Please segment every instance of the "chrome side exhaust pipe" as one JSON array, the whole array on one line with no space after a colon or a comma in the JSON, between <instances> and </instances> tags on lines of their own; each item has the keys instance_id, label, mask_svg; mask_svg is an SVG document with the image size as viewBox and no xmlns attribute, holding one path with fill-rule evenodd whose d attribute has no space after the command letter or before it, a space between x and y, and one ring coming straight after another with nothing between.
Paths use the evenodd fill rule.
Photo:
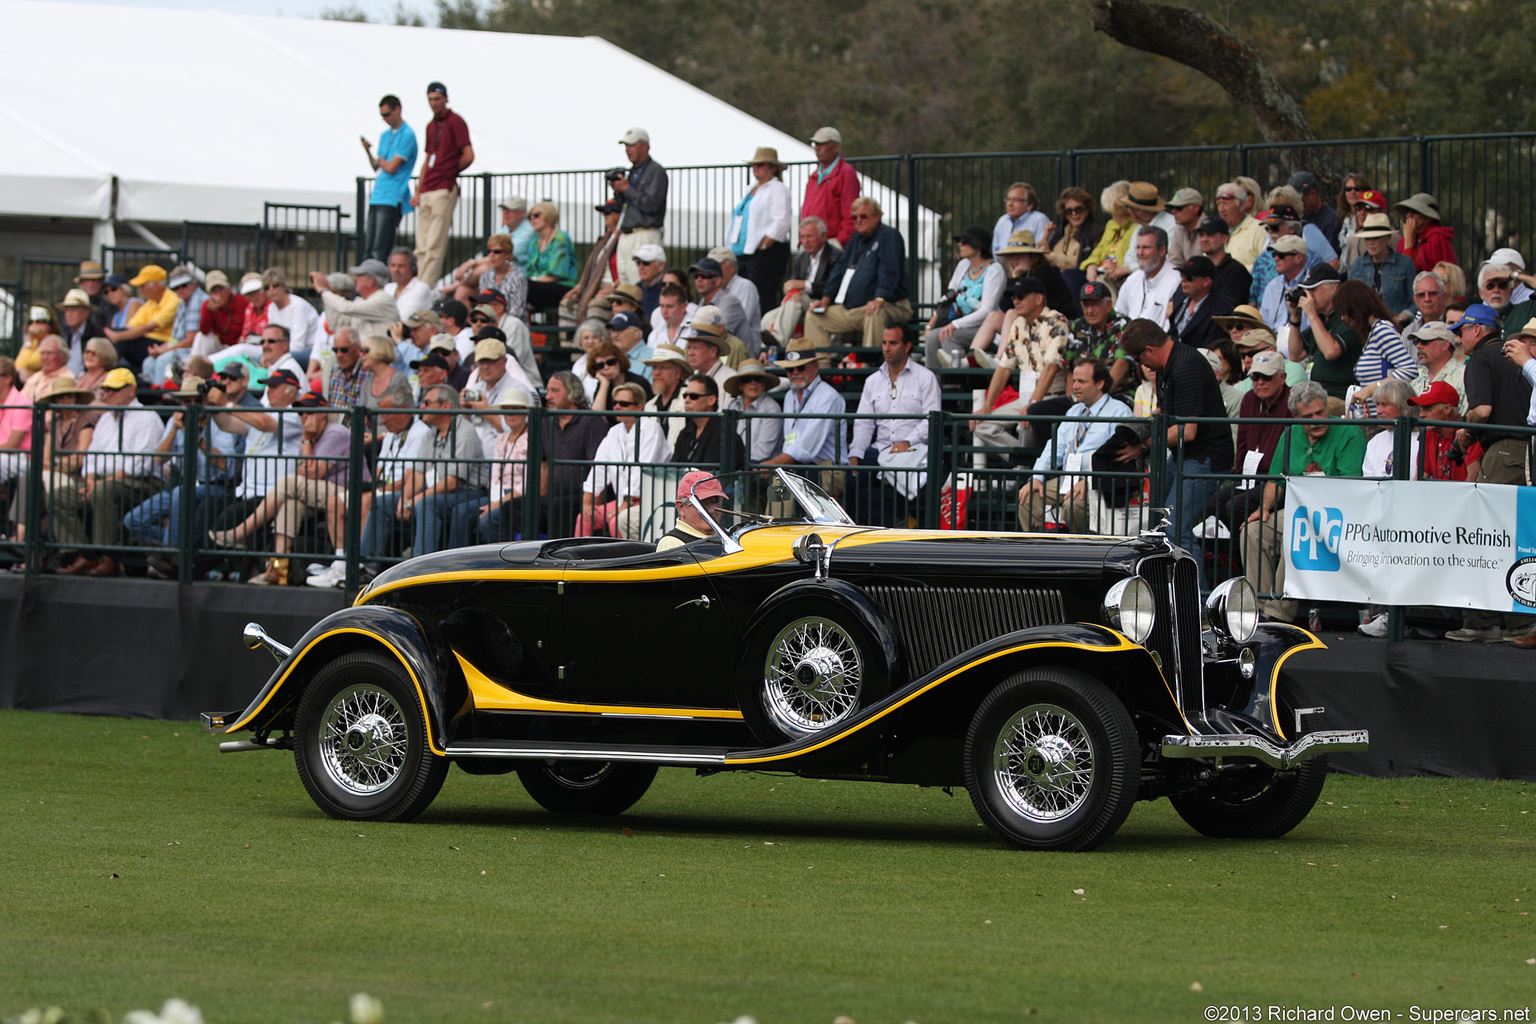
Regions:
<instances>
[{"instance_id":1,"label":"chrome side exhaust pipe","mask_svg":"<svg viewBox=\"0 0 1536 1024\"><path fill-rule=\"evenodd\" d=\"M292 649L276 641L256 622L250 622L244 627L243 635L247 648L254 649L264 647L270 651L277 661L281 662L285 660L291 655Z\"/></svg>"}]
</instances>

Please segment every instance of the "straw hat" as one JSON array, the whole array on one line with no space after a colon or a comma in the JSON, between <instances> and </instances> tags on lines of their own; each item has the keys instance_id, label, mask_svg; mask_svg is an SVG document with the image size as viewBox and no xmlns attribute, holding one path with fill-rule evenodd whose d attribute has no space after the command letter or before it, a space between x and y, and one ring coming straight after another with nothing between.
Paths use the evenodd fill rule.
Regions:
<instances>
[{"instance_id":1,"label":"straw hat","mask_svg":"<svg viewBox=\"0 0 1536 1024\"><path fill-rule=\"evenodd\" d=\"M777 360L775 366L786 370L800 367L817 361L814 342L806 338L792 340L787 346L785 355L789 356L793 353L806 353L802 358L781 358Z\"/></svg>"},{"instance_id":2,"label":"straw hat","mask_svg":"<svg viewBox=\"0 0 1536 1024\"><path fill-rule=\"evenodd\" d=\"M723 386L724 390L733 397L740 395L742 383L758 380L770 389L780 384L780 378L765 369L759 361L752 359L742 360L735 376L728 379Z\"/></svg>"},{"instance_id":3,"label":"straw hat","mask_svg":"<svg viewBox=\"0 0 1536 1024\"><path fill-rule=\"evenodd\" d=\"M1153 212L1162 212L1166 207L1166 202L1160 195L1156 185L1150 182L1142 181L1131 182L1125 201L1129 205Z\"/></svg>"},{"instance_id":4,"label":"straw hat","mask_svg":"<svg viewBox=\"0 0 1536 1024\"><path fill-rule=\"evenodd\" d=\"M1432 194L1420 192L1394 204L1394 208L1418 213L1438 223L1442 220L1437 199Z\"/></svg>"},{"instance_id":5,"label":"straw hat","mask_svg":"<svg viewBox=\"0 0 1536 1024\"><path fill-rule=\"evenodd\" d=\"M1372 213L1367 215L1363 226L1356 232L1356 236L1363 239L1376 238L1386 238L1391 236L1393 231L1390 219L1386 213Z\"/></svg>"},{"instance_id":6,"label":"straw hat","mask_svg":"<svg viewBox=\"0 0 1536 1024\"><path fill-rule=\"evenodd\" d=\"M664 343L655 346L651 357L641 361L646 365L655 366L668 363L678 363L686 370L692 370L685 351L673 345Z\"/></svg>"},{"instance_id":7,"label":"straw hat","mask_svg":"<svg viewBox=\"0 0 1536 1024\"><path fill-rule=\"evenodd\" d=\"M749 166L761 163L770 163L778 170L784 170L788 165L779 160L776 148L772 147L758 147L751 160L746 162Z\"/></svg>"},{"instance_id":8,"label":"straw hat","mask_svg":"<svg viewBox=\"0 0 1536 1024\"><path fill-rule=\"evenodd\" d=\"M68 396L78 396L93 397L93 392L78 387L75 378L70 374L66 372L50 379L39 398L39 404L45 404Z\"/></svg>"},{"instance_id":9,"label":"straw hat","mask_svg":"<svg viewBox=\"0 0 1536 1024\"><path fill-rule=\"evenodd\" d=\"M1220 316L1213 316L1212 320L1223 327L1228 328L1235 326L1247 326L1251 328L1263 328L1267 327L1259 310L1251 304L1242 304L1235 307L1232 315Z\"/></svg>"},{"instance_id":10,"label":"straw hat","mask_svg":"<svg viewBox=\"0 0 1536 1024\"><path fill-rule=\"evenodd\" d=\"M1033 232L1026 230L1017 230L1011 233L1007 244L996 251L995 255L1001 256L1015 254L1040 254L1046 251L1038 246Z\"/></svg>"}]
</instances>

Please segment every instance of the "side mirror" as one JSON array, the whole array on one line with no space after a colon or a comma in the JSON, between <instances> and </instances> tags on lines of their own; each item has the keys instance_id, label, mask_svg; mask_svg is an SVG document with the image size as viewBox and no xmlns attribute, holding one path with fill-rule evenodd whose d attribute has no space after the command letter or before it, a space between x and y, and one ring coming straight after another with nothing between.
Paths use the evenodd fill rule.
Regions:
<instances>
[{"instance_id":1,"label":"side mirror","mask_svg":"<svg viewBox=\"0 0 1536 1024\"><path fill-rule=\"evenodd\" d=\"M829 550L819 535L815 533L810 533L801 536L794 541L792 547L792 554L798 562L815 567L817 579L824 580L827 576Z\"/></svg>"}]
</instances>

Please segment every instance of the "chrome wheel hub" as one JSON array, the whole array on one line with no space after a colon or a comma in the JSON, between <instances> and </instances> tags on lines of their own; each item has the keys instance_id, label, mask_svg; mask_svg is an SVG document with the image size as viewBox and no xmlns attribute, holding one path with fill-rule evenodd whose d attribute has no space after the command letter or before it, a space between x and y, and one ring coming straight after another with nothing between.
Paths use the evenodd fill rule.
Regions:
<instances>
[{"instance_id":1,"label":"chrome wheel hub","mask_svg":"<svg viewBox=\"0 0 1536 1024\"><path fill-rule=\"evenodd\" d=\"M369 685L358 685L344 689L333 698L322 719L319 740L320 762L328 779L347 793L358 796L375 794L391 785L403 772L407 750L407 732L404 712L396 700L381 688Z\"/></svg>"},{"instance_id":2,"label":"chrome wheel hub","mask_svg":"<svg viewBox=\"0 0 1536 1024\"><path fill-rule=\"evenodd\" d=\"M1059 706L1040 704L1021 709L1000 731L994 751L994 777L1002 797L1014 811L1035 822L1051 822L1063 818L1083 806L1094 779L1094 753L1087 730L1075 716Z\"/></svg>"},{"instance_id":3,"label":"chrome wheel hub","mask_svg":"<svg viewBox=\"0 0 1536 1024\"><path fill-rule=\"evenodd\" d=\"M851 716L858 706L862 675L862 659L850 635L838 624L822 618L812 617L798 619L785 626L770 645L764 667L765 711L776 726L790 735L803 735L824 729Z\"/></svg>"}]
</instances>

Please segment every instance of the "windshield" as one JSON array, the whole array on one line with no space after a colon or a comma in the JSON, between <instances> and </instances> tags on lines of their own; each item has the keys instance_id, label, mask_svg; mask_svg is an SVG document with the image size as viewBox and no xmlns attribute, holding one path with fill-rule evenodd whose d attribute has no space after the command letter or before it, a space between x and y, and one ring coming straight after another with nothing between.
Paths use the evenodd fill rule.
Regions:
<instances>
[{"instance_id":1,"label":"windshield","mask_svg":"<svg viewBox=\"0 0 1536 1024\"><path fill-rule=\"evenodd\" d=\"M796 470L777 467L772 470L743 471L716 476L726 493L720 523L728 533L735 534L742 528L755 525L810 522L831 525L854 525L853 521L832 497Z\"/></svg>"}]
</instances>

